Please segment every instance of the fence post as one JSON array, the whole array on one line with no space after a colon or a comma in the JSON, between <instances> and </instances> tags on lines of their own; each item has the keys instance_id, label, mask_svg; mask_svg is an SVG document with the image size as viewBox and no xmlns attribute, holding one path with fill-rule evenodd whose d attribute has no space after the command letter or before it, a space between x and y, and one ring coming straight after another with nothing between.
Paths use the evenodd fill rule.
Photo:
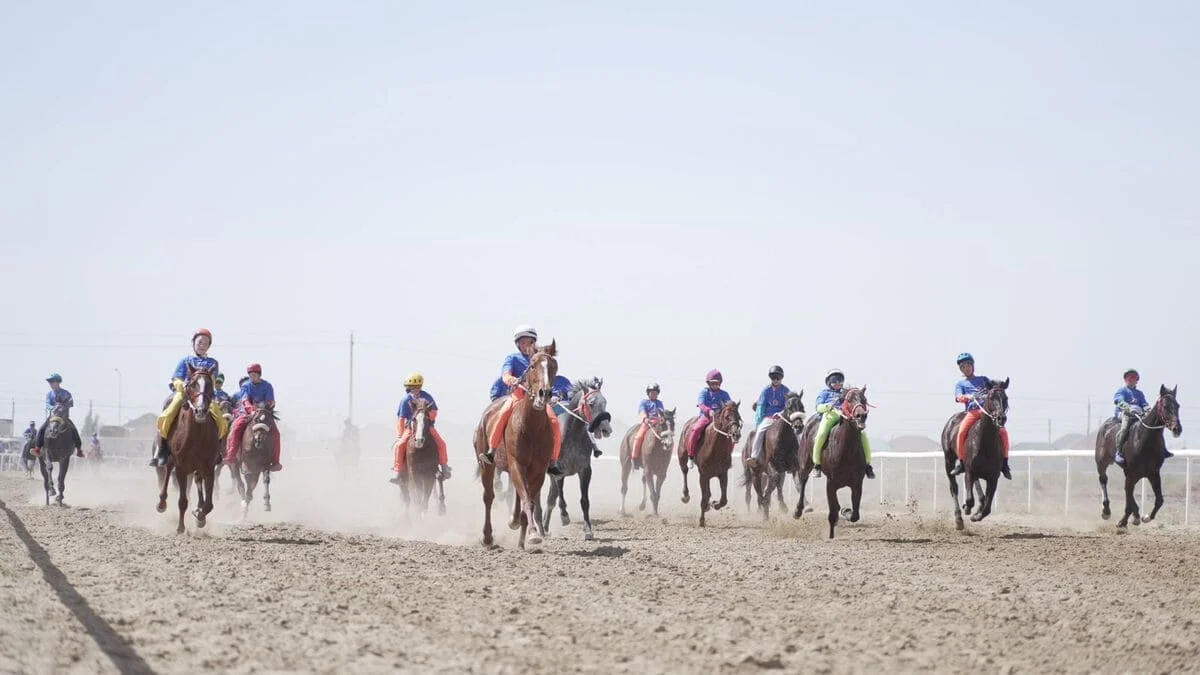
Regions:
<instances>
[{"instance_id":1,"label":"fence post","mask_svg":"<svg viewBox=\"0 0 1200 675\"><path fill-rule=\"evenodd\" d=\"M1033 482L1032 477L1033 473L1032 468L1032 455L1027 458L1027 513L1032 514L1032 496Z\"/></svg>"},{"instance_id":2,"label":"fence post","mask_svg":"<svg viewBox=\"0 0 1200 675\"><path fill-rule=\"evenodd\" d=\"M1139 509L1144 507L1146 500L1146 485L1148 480L1143 479L1140 486L1140 490Z\"/></svg>"},{"instance_id":3,"label":"fence post","mask_svg":"<svg viewBox=\"0 0 1200 675\"><path fill-rule=\"evenodd\" d=\"M1069 507L1070 491L1071 479L1070 456L1065 457L1066 465L1066 484L1064 502L1064 515L1069 515Z\"/></svg>"},{"instance_id":4,"label":"fence post","mask_svg":"<svg viewBox=\"0 0 1200 675\"><path fill-rule=\"evenodd\" d=\"M904 461L904 503L906 508L910 501L910 481L909 459L906 457Z\"/></svg>"},{"instance_id":5,"label":"fence post","mask_svg":"<svg viewBox=\"0 0 1200 675\"><path fill-rule=\"evenodd\" d=\"M932 481L933 493L932 497L933 513L937 513L938 476L939 464L937 458L934 458L934 465L932 473Z\"/></svg>"},{"instance_id":6,"label":"fence post","mask_svg":"<svg viewBox=\"0 0 1200 675\"><path fill-rule=\"evenodd\" d=\"M884 486L883 469L884 461L881 457L880 462L880 467L878 476L879 486L879 503L884 505Z\"/></svg>"},{"instance_id":7,"label":"fence post","mask_svg":"<svg viewBox=\"0 0 1200 675\"><path fill-rule=\"evenodd\" d=\"M1189 524L1191 473L1192 457L1188 456L1186 459L1185 468L1185 504L1184 523L1185 527Z\"/></svg>"}]
</instances>

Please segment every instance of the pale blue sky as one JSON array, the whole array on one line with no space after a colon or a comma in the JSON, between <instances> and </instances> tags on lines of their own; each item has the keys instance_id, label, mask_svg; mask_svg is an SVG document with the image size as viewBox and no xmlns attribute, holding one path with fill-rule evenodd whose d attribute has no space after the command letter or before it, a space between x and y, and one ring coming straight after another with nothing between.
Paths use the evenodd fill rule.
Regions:
<instances>
[{"instance_id":1,"label":"pale blue sky","mask_svg":"<svg viewBox=\"0 0 1200 675\"><path fill-rule=\"evenodd\" d=\"M1190 2L640 3L125 3L0 2L0 212L8 253L0 278L11 308L0 321L0 415L15 396L19 419L39 418L45 372L59 370L79 400L94 400L107 420L114 418L119 367L127 417L157 406L194 327L215 331L213 353L233 377L251 360L262 361L285 416L304 433L336 431L346 410L346 334L357 330L356 420L366 423L392 420L405 372L420 368L448 419L473 424L518 323L528 322L561 342L561 370L570 376L603 375L618 419L631 419L646 379L661 380L667 402L690 412L707 368L720 367L747 411L773 362L785 366L788 384L815 394L825 369L838 365L872 393L874 434L937 433L951 412L956 353L974 351L982 374L1011 378L1013 438L1042 440L1049 417L1066 432L1084 426L1084 400L1108 400L1129 364L1143 371L1143 389L1179 383L1186 429L1200 372L1193 343L1199 312L1192 290L1200 239L1195 185L1200 185L1200 6ZM1144 306L1147 328L1123 329L1122 314Z\"/></svg>"}]
</instances>

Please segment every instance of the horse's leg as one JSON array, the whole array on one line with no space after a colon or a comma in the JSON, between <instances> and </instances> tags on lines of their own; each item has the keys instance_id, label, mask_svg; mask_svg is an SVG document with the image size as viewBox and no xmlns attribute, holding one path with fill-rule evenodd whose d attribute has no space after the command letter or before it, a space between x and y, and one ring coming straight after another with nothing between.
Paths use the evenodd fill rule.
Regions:
<instances>
[{"instance_id":1,"label":"horse's leg","mask_svg":"<svg viewBox=\"0 0 1200 675\"><path fill-rule=\"evenodd\" d=\"M630 474L632 462L627 463L622 462L621 467L621 485L620 489L621 495L621 505L619 511L619 515L623 517L628 515L626 508L626 498L628 486L628 478ZM644 509L645 501L644 479L643 482L643 499L642 506Z\"/></svg>"},{"instance_id":2,"label":"horse's leg","mask_svg":"<svg viewBox=\"0 0 1200 675\"><path fill-rule=\"evenodd\" d=\"M565 498L565 476L555 481L558 497L558 504L561 514L561 522L563 526L569 525L570 519L567 508L567 504ZM547 524L549 514L547 514ZM548 524L546 528L548 531Z\"/></svg>"},{"instance_id":3,"label":"horse's leg","mask_svg":"<svg viewBox=\"0 0 1200 675\"><path fill-rule=\"evenodd\" d=\"M201 476L195 477L195 488L197 492L197 508L193 511L193 515L196 519L198 528L203 528L206 524L206 513L204 509L206 502L204 486L207 477Z\"/></svg>"},{"instance_id":4,"label":"horse's leg","mask_svg":"<svg viewBox=\"0 0 1200 675\"><path fill-rule=\"evenodd\" d=\"M270 491L271 475L270 470L263 473L264 495L264 509L267 513L272 511L271 503Z\"/></svg>"},{"instance_id":5,"label":"horse's leg","mask_svg":"<svg viewBox=\"0 0 1200 675\"><path fill-rule=\"evenodd\" d=\"M981 520L991 514L993 500L997 489L998 479L993 477L986 480L986 489L982 494L980 498L980 507L979 511L973 519L976 522Z\"/></svg>"},{"instance_id":6,"label":"horse's leg","mask_svg":"<svg viewBox=\"0 0 1200 675\"><path fill-rule=\"evenodd\" d=\"M58 493L56 497L56 503L62 506L65 496L65 479L71 463L72 455L68 454L60 464L57 482L58 486Z\"/></svg>"},{"instance_id":7,"label":"horse's leg","mask_svg":"<svg viewBox=\"0 0 1200 675\"><path fill-rule=\"evenodd\" d=\"M750 467L743 464L743 479L745 490L745 494L744 499L747 513L750 513L751 509L751 492L756 486L752 484L754 480L754 472Z\"/></svg>"},{"instance_id":8,"label":"horse's leg","mask_svg":"<svg viewBox=\"0 0 1200 675\"><path fill-rule=\"evenodd\" d=\"M951 474L951 472L954 466L954 462L947 462L945 470L949 483L954 509L955 521L957 530L963 530L965 526L963 519L963 514L960 505L960 497L958 481L956 476Z\"/></svg>"},{"instance_id":9,"label":"horse's leg","mask_svg":"<svg viewBox=\"0 0 1200 675\"><path fill-rule=\"evenodd\" d=\"M175 472L176 480L179 491L178 509L179 513L177 529L177 534L183 534L185 531L185 516L188 504L188 491L190 488L190 475L185 473L178 463L175 467Z\"/></svg>"},{"instance_id":10,"label":"horse's leg","mask_svg":"<svg viewBox=\"0 0 1200 675\"><path fill-rule=\"evenodd\" d=\"M777 471L772 473L773 486L780 510L786 512L787 508L784 496L784 487L786 471Z\"/></svg>"},{"instance_id":11,"label":"horse's leg","mask_svg":"<svg viewBox=\"0 0 1200 675\"><path fill-rule=\"evenodd\" d=\"M1097 467L1102 494L1102 511L1101 516L1103 520L1107 520L1111 517L1110 502L1107 486L1108 484L1107 465L1097 461Z\"/></svg>"},{"instance_id":12,"label":"horse's leg","mask_svg":"<svg viewBox=\"0 0 1200 675\"><path fill-rule=\"evenodd\" d=\"M688 484L688 474L689 476L688 465L686 455L683 456L679 463L681 468L683 485L683 491L681 499L682 503L687 504L690 500L690 496Z\"/></svg>"},{"instance_id":13,"label":"horse's leg","mask_svg":"<svg viewBox=\"0 0 1200 675\"><path fill-rule=\"evenodd\" d=\"M701 494L700 502L701 512L699 524L701 528L706 526L705 518L706 514L710 507L710 502L711 492L710 483L711 477L706 477L702 472L698 472L698 477Z\"/></svg>"},{"instance_id":14,"label":"horse's leg","mask_svg":"<svg viewBox=\"0 0 1200 675\"><path fill-rule=\"evenodd\" d=\"M826 479L826 489L829 512L828 518L829 526L829 538L833 540L834 536L836 523L838 522L840 511L840 507L837 494L837 489L833 480L828 477Z\"/></svg>"},{"instance_id":15,"label":"horse's leg","mask_svg":"<svg viewBox=\"0 0 1200 675\"><path fill-rule=\"evenodd\" d=\"M51 480L51 475L52 467L47 468L48 462L46 459L47 449L43 448L42 455L38 459L38 463L39 469L43 478L45 497L45 506L49 505L50 496L53 491Z\"/></svg>"},{"instance_id":16,"label":"horse's leg","mask_svg":"<svg viewBox=\"0 0 1200 675\"><path fill-rule=\"evenodd\" d=\"M525 467L518 466L510 469L510 476L516 491L516 509L514 513L515 523L520 532L519 537L518 548L524 550L529 527L534 524L532 506L529 499L533 498L528 489L528 477L525 473Z\"/></svg>"},{"instance_id":17,"label":"horse's leg","mask_svg":"<svg viewBox=\"0 0 1200 675\"><path fill-rule=\"evenodd\" d=\"M760 469L753 472L752 475L753 486L755 493L755 497L759 512L763 510L764 493L763 482L764 472Z\"/></svg>"},{"instance_id":18,"label":"horse's leg","mask_svg":"<svg viewBox=\"0 0 1200 675\"><path fill-rule=\"evenodd\" d=\"M1153 520L1159 510L1164 504L1164 500L1162 494L1161 475L1159 472L1155 472L1146 478L1150 481L1151 487L1154 493L1155 499L1154 506L1150 514L1144 518L1143 522L1148 522Z\"/></svg>"},{"instance_id":19,"label":"horse's leg","mask_svg":"<svg viewBox=\"0 0 1200 675\"><path fill-rule=\"evenodd\" d=\"M809 477L809 470L802 468L795 475L796 488L798 492L798 500L797 505L793 513L793 517L797 519L801 518L804 512L806 488Z\"/></svg>"},{"instance_id":20,"label":"horse's leg","mask_svg":"<svg viewBox=\"0 0 1200 675\"><path fill-rule=\"evenodd\" d=\"M589 487L592 476L592 469L589 464L578 473L581 493L580 500L580 504L583 516L584 528L584 540L589 541L594 539L593 529L590 519L590 508Z\"/></svg>"},{"instance_id":21,"label":"horse's leg","mask_svg":"<svg viewBox=\"0 0 1200 675\"><path fill-rule=\"evenodd\" d=\"M445 515L447 511L445 502L444 483L444 479L440 472L437 479L438 497L438 515Z\"/></svg>"},{"instance_id":22,"label":"horse's leg","mask_svg":"<svg viewBox=\"0 0 1200 675\"><path fill-rule=\"evenodd\" d=\"M483 531L483 545L488 546L493 546L493 534L491 518L492 506L494 501L496 488L495 469L493 465L485 465L481 463L481 481L483 485L484 522Z\"/></svg>"},{"instance_id":23,"label":"horse's leg","mask_svg":"<svg viewBox=\"0 0 1200 675\"><path fill-rule=\"evenodd\" d=\"M160 489L158 502L156 506L156 511L160 513L164 512L167 507L166 501L167 497L168 483L170 479L170 473L166 467L156 467L156 472L158 479Z\"/></svg>"},{"instance_id":24,"label":"horse's leg","mask_svg":"<svg viewBox=\"0 0 1200 675\"><path fill-rule=\"evenodd\" d=\"M548 493L545 514L541 517L544 521L542 524L544 531L549 532L550 528L549 521L550 517L553 513L555 504L559 497L562 487L559 477L551 477Z\"/></svg>"},{"instance_id":25,"label":"horse's leg","mask_svg":"<svg viewBox=\"0 0 1200 675\"><path fill-rule=\"evenodd\" d=\"M719 510L726 506L728 502L727 498L728 478L728 472L726 471L717 476L721 494L720 500L712 506L713 510Z\"/></svg>"},{"instance_id":26,"label":"horse's leg","mask_svg":"<svg viewBox=\"0 0 1200 675\"><path fill-rule=\"evenodd\" d=\"M512 518L509 524L510 529L517 530L521 528L521 517L523 513L523 506L521 502L522 496L524 492L524 481L518 487L518 479L517 474L519 467L510 467L509 471L510 489L513 493L512 508Z\"/></svg>"},{"instance_id":27,"label":"horse's leg","mask_svg":"<svg viewBox=\"0 0 1200 675\"><path fill-rule=\"evenodd\" d=\"M661 496L661 488L666 476L666 472L665 471L654 477L654 483L651 487L651 495L653 510L653 515L657 517L659 514L659 504Z\"/></svg>"},{"instance_id":28,"label":"horse's leg","mask_svg":"<svg viewBox=\"0 0 1200 675\"><path fill-rule=\"evenodd\" d=\"M1126 528L1130 517L1137 513L1138 507L1134 497L1134 487L1137 481L1131 477L1129 471L1125 471L1125 510L1124 515L1117 525L1118 529L1122 529ZM1135 517L1134 523L1136 525L1140 523L1140 517Z\"/></svg>"},{"instance_id":29,"label":"horse's leg","mask_svg":"<svg viewBox=\"0 0 1200 675\"><path fill-rule=\"evenodd\" d=\"M860 521L860 509L862 494L863 477L860 475L851 487L851 512L848 520L853 523Z\"/></svg>"}]
</instances>

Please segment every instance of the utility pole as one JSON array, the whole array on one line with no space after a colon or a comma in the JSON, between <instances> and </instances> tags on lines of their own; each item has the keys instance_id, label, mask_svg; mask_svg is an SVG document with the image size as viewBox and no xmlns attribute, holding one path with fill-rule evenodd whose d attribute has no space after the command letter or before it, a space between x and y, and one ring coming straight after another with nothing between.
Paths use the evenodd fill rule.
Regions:
<instances>
[{"instance_id":1,"label":"utility pole","mask_svg":"<svg viewBox=\"0 0 1200 675\"><path fill-rule=\"evenodd\" d=\"M1091 414L1092 414L1090 397L1088 397L1087 402L1087 419L1086 436L1090 436Z\"/></svg>"},{"instance_id":2,"label":"utility pole","mask_svg":"<svg viewBox=\"0 0 1200 675\"><path fill-rule=\"evenodd\" d=\"M117 426L124 426L122 411L122 375L120 370L114 367L113 371L117 374L118 380L117 421Z\"/></svg>"},{"instance_id":3,"label":"utility pole","mask_svg":"<svg viewBox=\"0 0 1200 675\"><path fill-rule=\"evenodd\" d=\"M353 330L350 332L349 349L348 406L348 418L353 424L353 400L354 378L354 347L355 343Z\"/></svg>"},{"instance_id":4,"label":"utility pole","mask_svg":"<svg viewBox=\"0 0 1200 675\"><path fill-rule=\"evenodd\" d=\"M1052 419L1047 419L1047 442L1050 447L1053 447L1052 424Z\"/></svg>"}]
</instances>

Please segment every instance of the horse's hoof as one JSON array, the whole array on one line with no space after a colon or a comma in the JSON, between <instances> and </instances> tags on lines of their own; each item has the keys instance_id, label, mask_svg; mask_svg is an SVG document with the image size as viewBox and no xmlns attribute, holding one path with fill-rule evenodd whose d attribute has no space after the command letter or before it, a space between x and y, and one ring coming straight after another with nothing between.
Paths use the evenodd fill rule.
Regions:
<instances>
[{"instance_id":1,"label":"horse's hoof","mask_svg":"<svg viewBox=\"0 0 1200 675\"><path fill-rule=\"evenodd\" d=\"M161 513L165 512L166 508L166 507L165 503L160 503L156 505L156 512Z\"/></svg>"},{"instance_id":2,"label":"horse's hoof","mask_svg":"<svg viewBox=\"0 0 1200 675\"><path fill-rule=\"evenodd\" d=\"M513 521L509 523L509 526L510 530L519 530L521 526L519 522L517 521Z\"/></svg>"},{"instance_id":3,"label":"horse's hoof","mask_svg":"<svg viewBox=\"0 0 1200 675\"><path fill-rule=\"evenodd\" d=\"M723 506L717 502L711 502L710 505L710 509L715 511L719 510L724 507Z\"/></svg>"},{"instance_id":4,"label":"horse's hoof","mask_svg":"<svg viewBox=\"0 0 1200 675\"><path fill-rule=\"evenodd\" d=\"M969 519L973 522L978 522L982 520L986 515L981 512L972 515Z\"/></svg>"},{"instance_id":5,"label":"horse's hoof","mask_svg":"<svg viewBox=\"0 0 1200 675\"><path fill-rule=\"evenodd\" d=\"M561 525L565 526L569 525L571 521L569 515L564 512L561 516Z\"/></svg>"},{"instance_id":6,"label":"horse's hoof","mask_svg":"<svg viewBox=\"0 0 1200 675\"><path fill-rule=\"evenodd\" d=\"M690 495L686 494L684 494L681 498L682 503L686 504L690 502Z\"/></svg>"},{"instance_id":7,"label":"horse's hoof","mask_svg":"<svg viewBox=\"0 0 1200 675\"><path fill-rule=\"evenodd\" d=\"M964 522L961 516L956 516L955 522L956 530L960 531L964 530L965 526Z\"/></svg>"},{"instance_id":8,"label":"horse's hoof","mask_svg":"<svg viewBox=\"0 0 1200 675\"><path fill-rule=\"evenodd\" d=\"M439 516L444 515L447 513L447 509L445 505L446 504L439 504L438 509L438 514Z\"/></svg>"},{"instance_id":9,"label":"horse's hoof","mask_svg":"<svg viewBox=\"0 0 1200 675\"><path fill-rule=\"evenodd\" d=\"M1111 512L1106 510L1107 511L1102 511L1101 516L1102 520L1109 520L1111 516Z\"/></svg>"},{"instance_id":10,"label":"horse's hoof","mask_svg":"<svg viewBox=\"0 0 1200 675\"><path fill-rule=\"evenodd\" d=\"M854 523L859 522L860 518L860 514L856 513L849 514L848 521Z\"/></svg>"},{"instance_id":11,"label":"horse's hoof","mask_svg":"<svg viewBox=\"0 0 1200 675\"><path fill-rule=\"evenodd\" d=\"M531 533L527 540L530 545L536 545L541 544L543 540L541 536L535 533Z\"/></svg>"},{"instance_id":12,"label":"horse's hoof","mask_svg":"<svg viewBox=\"0 0 1200 675\"><path fill-rule=\"evenodd\" d=\"M264 507L264 511L267 512L271 512L272 508L270 504L265 504Z\"/></svg>"},{"instance_id":13,"label":"horse's hoof","mask_svg":"<svg viewBox=\"0 0 1200 675\"><path fill-rule=\"evenodd\" d=\"M593 541L595 538L594 533L591 531L586 531L584 534L584 540L587 541Z\"/></svg>"},{"instance_id":14,"label":"horse's hoof","mask_svg":"<svg viewBox=\"0 0 1200 675\"><path fill-rule=\"evenodd\" d=\"M56 490L52 487L49 490L49 496L56 496L57 494Z\"/></svg>"},{"instance_id":15,"label":"horse's hoof","mask_svg":"<svg viewBox=\"0 0 1200 675\"><path fill-rule=\"evenodd\" d=\"M645 503L638 505L638 509L639 511L643 511L646 509L646 505Z\"/></svg>"},{"instance_id":16,"label":"horse's hoof","mask_svg":"<svg viewBox=\"0 0 1200 675\"><path fill-rule=\"evenodd\" d=\"M839 513L842 518L849 518L852 514L852 510L849 508L842 508Z\"/></svg>"}]
</instances>

